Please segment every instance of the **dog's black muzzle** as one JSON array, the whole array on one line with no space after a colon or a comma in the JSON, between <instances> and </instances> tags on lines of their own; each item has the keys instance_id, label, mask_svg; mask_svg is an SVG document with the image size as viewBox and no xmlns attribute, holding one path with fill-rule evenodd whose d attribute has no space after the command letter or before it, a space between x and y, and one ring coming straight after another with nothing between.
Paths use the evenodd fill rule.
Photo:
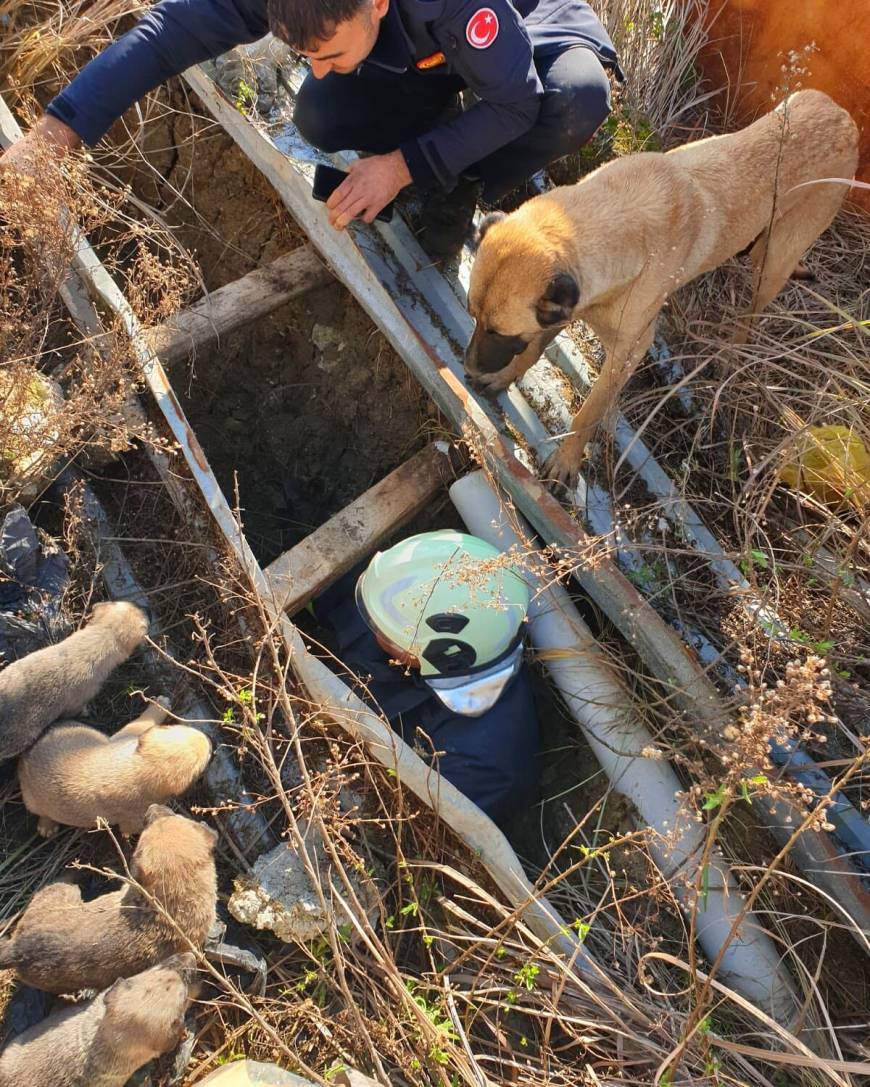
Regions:
<instances>
[{"instance_id":1,"label":"dog's black muzzle","mask_svg":"<svg viewBox=\"0 0 870 1087\"><path fill-rule=\"evenodd\" d=\"M465 360L466 370L470 373L495 373L507 367L515 357L523 352L527 345L521 336L505 336L494 332L482 331L476 329L466 351Z\"/></svg>"}]
</instances>

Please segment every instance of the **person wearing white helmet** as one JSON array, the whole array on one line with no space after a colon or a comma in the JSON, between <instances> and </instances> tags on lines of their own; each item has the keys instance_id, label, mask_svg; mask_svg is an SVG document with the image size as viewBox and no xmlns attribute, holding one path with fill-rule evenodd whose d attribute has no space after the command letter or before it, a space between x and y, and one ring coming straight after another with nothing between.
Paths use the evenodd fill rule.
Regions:
<instances>
[{"instance_id":1,"label":"person wearing white helmet","mask_svg":"<svg viewBox=\"0 0 870 1087\"><path fill-rule=\"evenodd\" d=\"M374 556L359 576L351 575L317 600L316 612L334 631L337 657L354 672L365 688L361 693L382 709L396 731L440 772L499 823L533 800L537 783L538 722L524 661L525 620L530 600L528 587L506 556L481 539L451 529L415 535Z\"/></svg>"}]
</instances>

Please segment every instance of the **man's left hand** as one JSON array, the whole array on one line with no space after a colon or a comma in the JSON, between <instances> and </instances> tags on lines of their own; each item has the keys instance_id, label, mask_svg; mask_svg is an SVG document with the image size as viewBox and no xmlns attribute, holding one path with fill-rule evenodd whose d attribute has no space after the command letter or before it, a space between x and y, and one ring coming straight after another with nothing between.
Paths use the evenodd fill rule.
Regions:
<instances>
[{"instance_id":1,"label":"man's left hand","mask_svg":"<svg viewBox=\"0 0 870 1087\"><path fill-rule=\"evenodd\" d=\"M398 150L390 153L361 159L350 165L347 178L332 194L326 202L331 225L342 231L353 219L360 218L367 223L371 223L379 212L412 180L402 153Z\"/></svg>"}]
</instances>

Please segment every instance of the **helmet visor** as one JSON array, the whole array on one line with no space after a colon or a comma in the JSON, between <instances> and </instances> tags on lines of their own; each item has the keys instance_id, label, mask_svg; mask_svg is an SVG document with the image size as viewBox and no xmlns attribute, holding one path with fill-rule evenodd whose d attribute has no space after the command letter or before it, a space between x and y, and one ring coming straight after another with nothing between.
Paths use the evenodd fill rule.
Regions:
<instances>
[{"instance_id":1,"label":"helmet visor","mask_svg":"<svg viewBox=\"0 0 870 1087\"><path fill-rule=\"evenodd\" d=\"M508 656L502 658L490 668L473 674L456 677L425 677L425 682L443 704L454 713L462 716L479 717L493 708L510 682L521 669L523 657L523 645L520 641Z\"/></svg>"}]
</instances>

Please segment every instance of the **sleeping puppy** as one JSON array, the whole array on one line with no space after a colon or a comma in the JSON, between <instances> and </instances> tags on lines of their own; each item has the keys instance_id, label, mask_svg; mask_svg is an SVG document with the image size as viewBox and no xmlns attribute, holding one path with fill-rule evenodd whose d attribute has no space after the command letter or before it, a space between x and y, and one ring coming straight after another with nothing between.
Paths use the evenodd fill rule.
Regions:
<instances>
[{"instance_id":1,"label":"sleeping puppy","mask_svg":"<svg viewBox=\"0 0 870 1087\"><path fill-rule=\"evenodd\" d=\"M10 1041L0 1056L0 1087L122 1087L137 1069L176 1046L184 1033L184 1015L191 997L190 987L195 973L195 956L189 952L165 959L162 963L130 978L120 980L92 1000L65 1008Z\"/></svg>"},{"instance_id":2,"label":"sleeping puppy","mask_svg":"<svg viewBox=\"0 0 870 1087\"><path fill-rule=\"evenodd\" d=\"M599 423L615 406L619 393L653 341L656 317L669 293L748 247L753 267L753 297L740 338L744 338L752 321L776 296L808 248L831 223L849 188L844 183L805 184L820 179L852 179L858 161L858 130L850 115L819 90L802 90L744 130L683 145L667 153L638 153L607 163L577 184L535 197L508 216L497 213L484 220L469 289L469 309L477 324L466 354L465 369L473 385L496 393L524 374L563 327L582 317L601 340L607 354L603 368L572 424L572 431L545 467L550 477L559 482L572 482Z\"/></svg>"},{"instance_id":3,"label":"sleeping puppy","mask_svg":"<svg viewBox=\"0 0 870 1087\"><path fill-rule=\"evenodd\" d=\"M44 836L51 836L60 824L91 828L99 818L117 825L124 836L141 832L148 807L181 794L200 776L211 757L211 743L200 730L182 725L163 726L169 702L161 700L110 737L78 722L61 722L49 729L19 761L18 772L24 804L29 811L39 816L38 831Z\"/></svg>"},{"instance_id":4,"label":"sleeping puppy","mask_svg":"<svg viewBox=\"0 0 870 1087\"><path fill-rule=\"evenodd\" d=\"M148 620L143 610L127 601L96 604L90 620L85 626L58 643L34 652L8 665L0 674L0 760L18 755L33 743L47 726L58 719L81 713L98 692L113 670L130 656L148 633Z\"/></svg>"},{"instance_id":5,"label":"sleeping puppy","mask_svg":"<svg viewBox=\"0 0 870 1087\"><path fill-rule=\"evenodd\" d=\"M86 988L104 989L120 977L130 977L170 954L189 949L189 942L200 949L216 919L217 880L213 855L217 834L204 824L174 814L167 808L153 804L146 815L146 825L132 857L131 876L143 889L131 885L84 903L79 887L69 882L55 882L38 891L26 908L11 939L0 942L0 968L13 968L24 983L52 993L72 993Z\"/></svg>"}]
</instances>

